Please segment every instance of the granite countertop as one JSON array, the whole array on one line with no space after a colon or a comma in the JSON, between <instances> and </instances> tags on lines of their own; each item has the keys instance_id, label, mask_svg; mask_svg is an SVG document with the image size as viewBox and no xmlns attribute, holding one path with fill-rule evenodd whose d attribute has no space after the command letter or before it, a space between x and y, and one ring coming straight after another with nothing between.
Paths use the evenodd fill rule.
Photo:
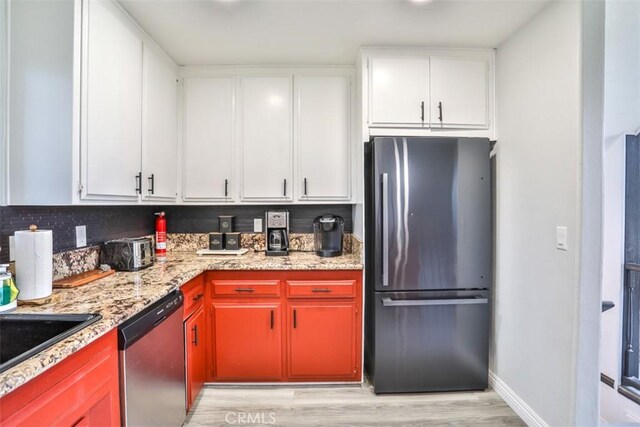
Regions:
<instances>
[{"instance_id":1,"label":"granite countertop","mask_svg":"<svg viewBox=\"0 0 640 427\"><path fill-rule=\"evenodd\" d=\"M72 289L56 289L53 294L58 294L54 302L40 306L20 306L12 313L97 313L102 315L102 319L32 357L0 374L0 397L10 392L35 377L108 332L126 320L196 276L207 270L359 270L363 268L360 255L351 254L330 258L320 258L312 252L292 252L288 257L266 257L263 252L250 252L241 256L198 256L191 252L169 252L167 262L155 265L139 272L119 272L89 284Z\"/></svg>"}]
</instances>

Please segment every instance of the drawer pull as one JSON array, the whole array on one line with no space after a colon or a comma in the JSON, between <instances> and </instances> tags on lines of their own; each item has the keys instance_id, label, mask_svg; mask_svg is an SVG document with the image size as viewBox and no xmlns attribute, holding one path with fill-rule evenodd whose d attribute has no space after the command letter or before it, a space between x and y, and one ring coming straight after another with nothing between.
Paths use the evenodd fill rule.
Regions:
<instances>
[{"instance_id":1,"label":"drawer pull","mask_svg":"<svg viewBox=\"0 0 640 427\"><path fill-rule=\"evenodd\" d=\"M238 292L253 292L256 291L252 288L235 288L235 291Z\"/></svg>"},{"instance_id":2,"label":"drawer pull","mask_svg":"<svg viewBox=\"0 0 640 427\"><path fill-rule=\"evenodd\" d=\"M193 297L193 302L196 302L200 300L204 295L202 292L201 294L199 294Z\"/></svg>"},{"instance_id":3,"label":"drawer pull","mask_svg":"<svg viewBox=\"0 0 640 427\"><path fill-rule=\"evenodd\" d=\"M313 287L312 292L317 293L330 293L331 291L331 289L327 288L314 288Z\"/></svg>"}]
</instances>

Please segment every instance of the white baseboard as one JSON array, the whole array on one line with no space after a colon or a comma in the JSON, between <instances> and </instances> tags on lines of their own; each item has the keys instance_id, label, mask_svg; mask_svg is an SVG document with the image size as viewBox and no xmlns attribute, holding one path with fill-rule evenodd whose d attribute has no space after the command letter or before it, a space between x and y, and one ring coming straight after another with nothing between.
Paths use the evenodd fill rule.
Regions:
<instances>
[{"instance_id":1,"label":"white baseboard","mask_svg":"<svg viewBox=\"0 0 640 427\"><path fill-rule=\"evenodd\" d=\"M547 423L528 405L504 382L496 375L491 371L489 371L489 384L496 392L514 411L528 426L544 427L548 427Z\"/></svg>"}]
</instances>

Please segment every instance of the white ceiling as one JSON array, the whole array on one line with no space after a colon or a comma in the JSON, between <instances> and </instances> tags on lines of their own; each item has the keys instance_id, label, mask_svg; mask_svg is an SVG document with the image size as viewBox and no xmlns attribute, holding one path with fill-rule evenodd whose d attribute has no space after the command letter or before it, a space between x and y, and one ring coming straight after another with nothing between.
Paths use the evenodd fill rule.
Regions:
<instances>
[{"instance_id":1,"label":"white ceiling","mask_svg":"<svg viewBox=\"0 0 640 427\"><path fill-rule=\"evenodd\" d=\"M359 46L496 47L544 6L547 0L436 0L420 3L408 0L119 0L122 5L177 63L182 65L257 64L354 64Z\"/></svg>"}]
</instances>

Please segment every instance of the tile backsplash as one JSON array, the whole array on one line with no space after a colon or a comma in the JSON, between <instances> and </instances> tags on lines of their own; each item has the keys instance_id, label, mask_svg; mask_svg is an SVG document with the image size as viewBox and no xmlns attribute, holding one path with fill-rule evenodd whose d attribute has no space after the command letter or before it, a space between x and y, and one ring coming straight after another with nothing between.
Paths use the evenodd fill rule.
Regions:
<instances>
[{"instance_id":1,"label":"tile backsplash","mask_svg":"<svg viewBox=\"0 0 640 427\"><path fill-rule=\"evenodd\" d=\"M0 207L0 262L8 262L9 237L17 230L26 229L32 224L36 224L41 229L53 229L53 245L55 254L75 249L75 226L80 225L87 225L87 246L98 245L106 240L123 237L136 237L154 233L154 211L163 210L167 213L168 233L208 233L217 229L217 215L236 215L235 230L245 233L253 233L253 218L264 218L264 212L269 209L287 209L290 213L290 227L292 233L312 233L312 219L327 212L342 216L345 221L345 233L352 233L352 205L297 205L275 206L256 205L220 206L139 206L16 206Z\"/></svg>"}]
</instances>

